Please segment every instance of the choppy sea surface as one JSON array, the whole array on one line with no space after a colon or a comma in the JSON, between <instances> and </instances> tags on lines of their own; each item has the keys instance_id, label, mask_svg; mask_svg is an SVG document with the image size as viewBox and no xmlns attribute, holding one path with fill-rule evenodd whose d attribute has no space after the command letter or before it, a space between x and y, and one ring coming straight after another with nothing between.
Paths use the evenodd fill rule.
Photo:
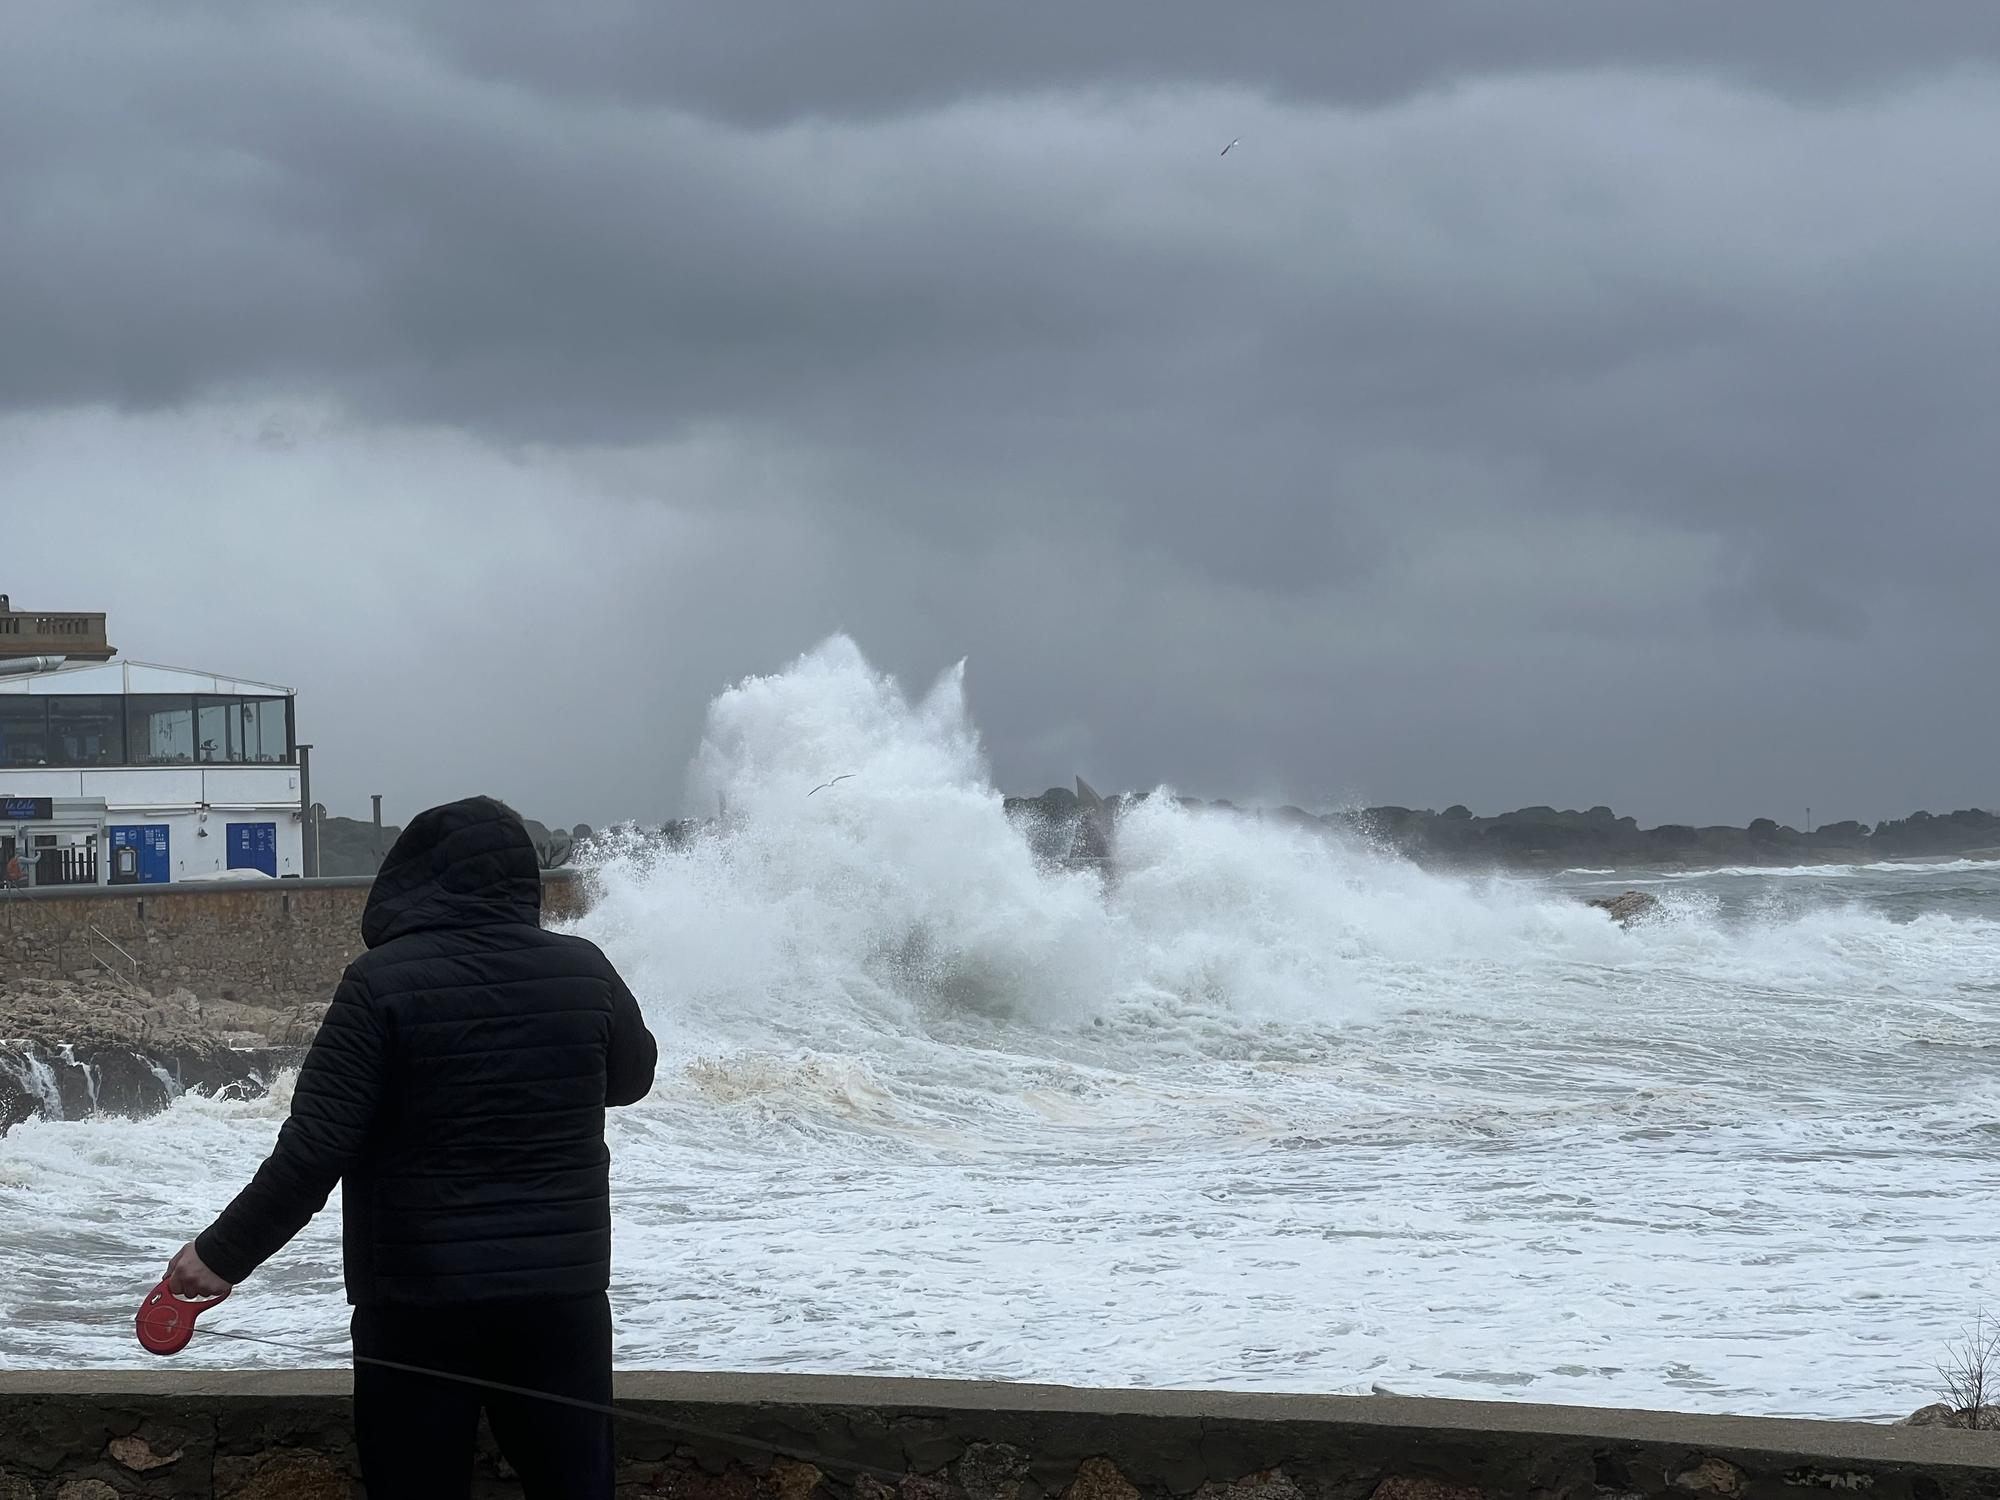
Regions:
<instances>
[{"instance_id":1,"label":"choppy sea surface","mask_svg":"<svg viewBox=\"0 0 2000 1500\"><path fill-rule=\"evenodd\" d=\"M653 1096L612 1118L618 1360L628 1366L903 1374L1111 1385L1398 1393L1853 1418L1899 1417L1933 1398L1936 1364L1975 1312L2000 1300L2000 865L1967 861L1722 872L1576 871L1555 879L1460 880L1267 824L1188 814L1157 798L1125 818L1115 880L1037 868L991 787L957 673L912 700L838 637L783 672L718 697L688 788L694 806L729 805L724 830L681 854L626 850L595 873L601 896L579 929L607 948L643 999L664 1051ZM27 1123L0 1141L0 1368L133 1365L132 1310L171 1252L227 1202L269 1147L286 1106L286 1087L250 1104L187 1098L151 1120ZM321 1355L198 1340L181 1360L211 1366L336 1363L345 1356L336 1202L206 1324L320 1349ZM1638 885L1661 896L1660 919L1623 931L1579 899Z\"/></svg>"}]
</instances>

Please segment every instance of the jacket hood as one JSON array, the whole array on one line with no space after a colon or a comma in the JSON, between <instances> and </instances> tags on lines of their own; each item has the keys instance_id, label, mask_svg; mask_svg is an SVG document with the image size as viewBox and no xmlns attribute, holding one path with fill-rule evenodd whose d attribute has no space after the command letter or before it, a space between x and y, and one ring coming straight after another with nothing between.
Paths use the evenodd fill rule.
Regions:
<instances>
[{"instance_id":1,"label":"jacket hood","mask_svg":"<svg viewBox=\"0 0 2000 1500\"><path fill-rule=\"evenodd\" d=\"M533 844L520 818L504 805L488 797L474 797L427 810L416 817L395 842L373 884L362 917L362 939L370 949L417 931L525 923L539 925L541 906L540 871Z\"/></svg>"}]
</instances>

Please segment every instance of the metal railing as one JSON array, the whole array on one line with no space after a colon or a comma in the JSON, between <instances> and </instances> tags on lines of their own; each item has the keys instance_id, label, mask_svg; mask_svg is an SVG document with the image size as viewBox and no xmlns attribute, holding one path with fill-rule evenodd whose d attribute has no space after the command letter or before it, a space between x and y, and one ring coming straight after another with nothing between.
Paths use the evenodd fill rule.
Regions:
<instances>
[{"instance_id":1,"label":"metal railing","mask_svg":"<svg viewBox=\"0 0 2000 1500\"><path fill-rule=\"evenodd\" d=\"M140 966L138 960L98 927L93 924L87 926L87 947L93 962L111 976L139 989L143 989L140 977ZM122 968L97 950L101 941L126 966Z\"/></svg>"},{"instance_id":2,"label":"metal railing","mask_svg":"<svg viewBox=\"0 0 2000 1500\"><path fill-rule=\"evenodd\" d=\"M33 854L33 882L36 887L98 885L100 875L99 854L93 845L42 849Z\"/></svg>"}]
</instances>

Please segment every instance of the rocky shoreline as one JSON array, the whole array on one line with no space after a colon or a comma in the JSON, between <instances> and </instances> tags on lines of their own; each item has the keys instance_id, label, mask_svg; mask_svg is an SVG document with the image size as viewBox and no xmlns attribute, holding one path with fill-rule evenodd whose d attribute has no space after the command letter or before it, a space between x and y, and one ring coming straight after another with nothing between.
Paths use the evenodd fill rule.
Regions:
<instances>
[{"instance_id":1,"label":"rocky shoreline","mask_svg":"<svg viewBox=\"0 0 2000 1500\"><path fill-rule=\"evenodd\" d=\"M1535 806L1484 818L1459 805L1440 811L1390 806L1342 809L1316 814L1295 806L1253 807L1182 797L1178 803L1190 811L1249 818L1313 832L1356 839L1427 867L1448 870L1507 869L1549 874L1568 868L1640 868L1693 872L1705 869L1926 861L1945 858L2000 858L2000 813L1971 808L1937 816L1923 811L1873 826L1853 821L1820 824L1807 833L1766 818L1743 827L1674 825L1646 828L1602 805L1581 811ZM1132 793L1101 797L1079 778L1074 789L1055 787L1033 797L1008 797L1005 809L1042 856L1064 864L1106 860L1121 813L1157 794Z\"/></svg>"},{"instance_id":2,"label":"rocky shoreline","mask_svg":"<svg viewBox=\"0 0 2000 1500\"><path fill-rule=\"evenodd\" d=\"M159 998L111 980L48 981L15 979L0 984L0 1134L28 1119L79 1120L94 1116L141 1117L161 1111L183 1093L241 1097L262 1096L282 1069L297 1063L323 1012L324 1000L281 999L259 1004L230 999L203 1001L184 988Z\"/></svg>"}]
</instances>

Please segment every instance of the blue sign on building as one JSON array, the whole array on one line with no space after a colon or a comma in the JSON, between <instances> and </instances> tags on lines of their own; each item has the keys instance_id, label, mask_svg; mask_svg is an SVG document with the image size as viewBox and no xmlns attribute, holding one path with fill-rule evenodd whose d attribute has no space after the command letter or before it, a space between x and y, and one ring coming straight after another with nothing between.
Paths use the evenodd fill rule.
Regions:
<instances>
[{"instance_id":1,"label":"blue sign on building","mask_svg":"<svg viewBox=\"0 0 2000 1500\"><path fill-rule=\"evenodd\" d=\"M275 823L231 823L227 825L226 856L228 869L253 869L275 878L277 874L277 835Z\"/></svg>"},{"instance_id":2,"label":"blue sign on building","mask_svg":"<svg viewBox=\"0 0 2000 1500\"><path fill-rule=\"evenodd\" d=\"M112 879L115 884L133 879L140 883L171 883L170 830L166 825L111 826L108 831L113 863ZM129 861L133 872L130 876L122 874ZM121 850L131 850L131 854L120 857Z\"/></svg>"},{"instance_id":3,"label":"blue sign on building","mask_svg":"<svg viewBox=\"0 0 2000 1500\"><path fill-rule=\"evenodd\" d=\"M47 821L52 818L52 799L46 798L0 797L0 822L24 822Z\"/></svg>"}]
</instances>

